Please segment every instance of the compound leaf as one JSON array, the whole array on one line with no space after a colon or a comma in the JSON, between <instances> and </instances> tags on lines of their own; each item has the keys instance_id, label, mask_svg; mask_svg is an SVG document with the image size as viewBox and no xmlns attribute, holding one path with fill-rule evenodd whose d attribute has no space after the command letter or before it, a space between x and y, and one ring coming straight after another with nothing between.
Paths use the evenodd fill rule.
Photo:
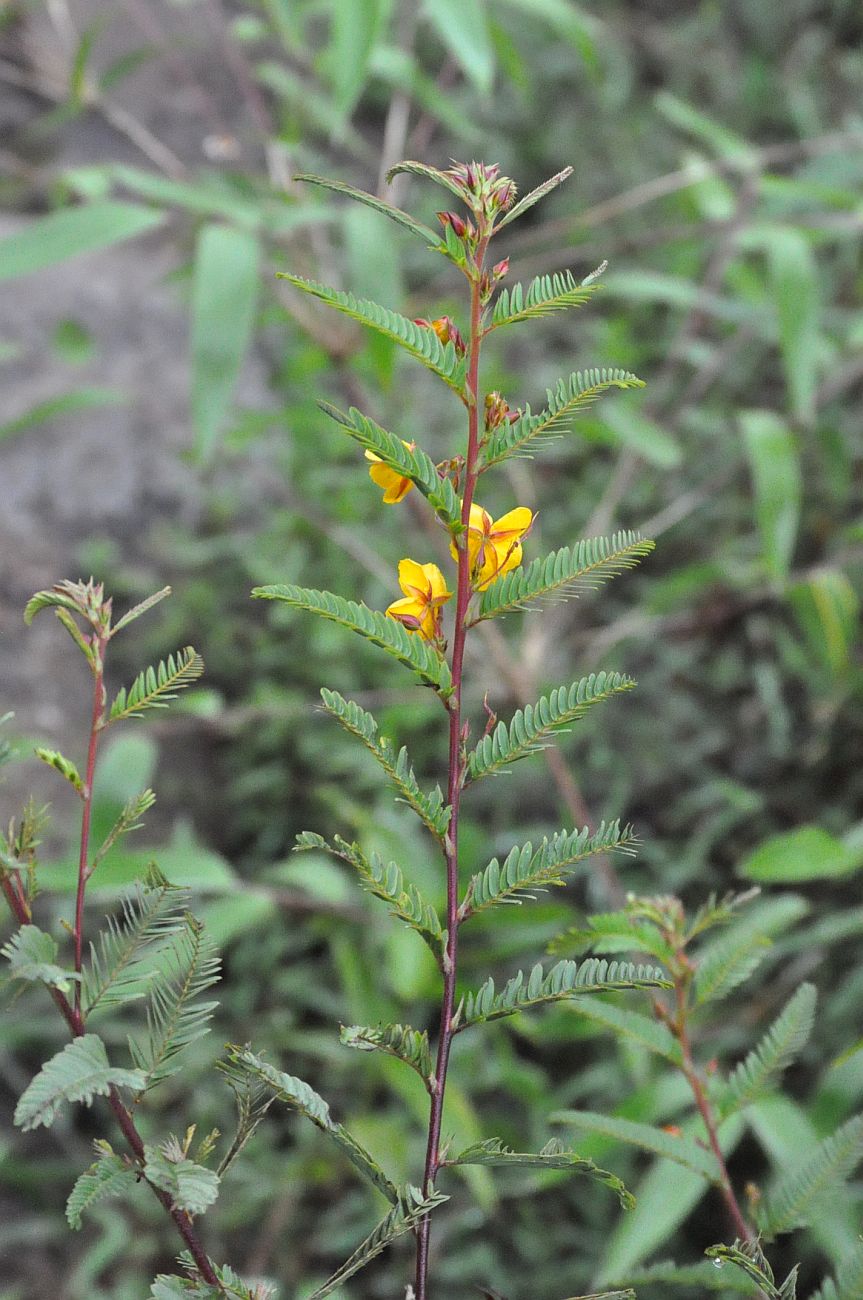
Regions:
<instances>
[{"instance_id":1,"label":"compound leaf","mask_svg":"<svg viewBox=\"0 0 863 1300\"><path fill-rule=\"evenodd\" d=\"M143 1087L144 1077L141 1071L112 1067L108 1060L104 1043L97 1035L89 1033L75 1038L45 1064L23 1093L16 1108L14 1122L26 1132L41 1125L50 1126L64 1102L81 1102L89 1106L94 1096L107 1096L112 1087L129 1088L138 1091Z\"/></svg>"},{"instance_id":2,"label":"compound leaf","mask_svg":"<svg viewBox=\"0 0 863 1300\"><path fill-rule=\"evenodd\" d=\"M499 1167L535 1167L562 1170L589 1175L604 1183L615 1191L622 1207L628 1209L634 1206L634 1199L620 1179L610 1172L600 1168L591 1160L580 1156L567 1149L559 1139L553 1138L537 1153L517 1153L497 1138L475 1142L454 1158L443 1162L449 1166L477 1165Z\"/></svg>"},{"instance_id":3,"label":"compound leaf","mask_svg":"<svg viewBox=\"0 0 863 1300\"><path fill-rule=\"evenodd\" d=\"M84 1212L103 1199L118 1195L137 1184L137 1173L133 1165L112 1151L107 1143L96 1142L98 1159L78 1177L67 1200L66 1217L69 1227L74 1230L80 1230Z\"/></svg>"},{"instance_id":4,"label":"compound leaf","mask_svg":"<svg viewBox=\"0 0 863 1300\"><path fill-rule=\"evenodd\" d=\"M160 661L156 668L150 667L140 673L129 688L121 688L111 705L108 720L112 722L127 718L140 718L149 709L166 708L169 701L175 699L178 691L189 686L200 677L204 670L203 660L190 645L168 657L167 661Z\"/></svg>"},{"instance_id":5,"label":"compound leaf","mask_svg":"<svg viewBox=\"0 0 863 1300\"><path fill-rule=\"evenodd\" d=\"M575 995L598 992L611 992L627 989L670 988L670 980L656 967L588 958L580 964L567 960L558 963L546 973L538 962L526 977L521 970L508 981L500 993L496 992L494 980L490 976L477 992L465 995L456 1017L456 1031L514 1014L519 1011L552 1002L571 999Z\"/></svg>"}]
</instances>

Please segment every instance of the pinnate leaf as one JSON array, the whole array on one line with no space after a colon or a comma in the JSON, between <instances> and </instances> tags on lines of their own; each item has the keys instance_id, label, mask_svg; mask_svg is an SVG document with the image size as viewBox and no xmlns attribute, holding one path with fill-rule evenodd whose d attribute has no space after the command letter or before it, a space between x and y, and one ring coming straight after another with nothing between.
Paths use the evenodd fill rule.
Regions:
<instances>
[{"instance_id":1,"label":"pinnate leaf","mask_svg":"<svg viewBox=\"0 0 863 1300\"><path fill-rule=\"evenodd\" d=\"M145 1082L141 1071L117 1068L110 1065L104 1044L97 1035L89 1033L75 1038L45 1064L22 1095L16 1108L14 1123L25 1131L51 1125L64 1102L82 1102L89 1106L94 1096L106 1096L113 1086L139 1091Z\"/></svg>"}]
</instances>

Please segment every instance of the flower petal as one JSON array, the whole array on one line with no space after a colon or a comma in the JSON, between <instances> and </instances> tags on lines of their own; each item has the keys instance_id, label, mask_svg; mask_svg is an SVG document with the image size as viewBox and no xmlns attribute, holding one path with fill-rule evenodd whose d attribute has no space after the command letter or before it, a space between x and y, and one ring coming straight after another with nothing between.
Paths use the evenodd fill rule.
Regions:
<instances>
[{"instance_id":1,"label":"flower petal","mask_svg":"<svg viewBox=\"0 0 863 1300\"><path fill-rule=\"evenodd\" d=\"M528 507L516 507L494 522L491 528L491 535L495 542L499 538L517 538L523 536L531 526L533 521L533 513Z\"/></svg>"},{"instance_id":2,"label":"flower petal","mask_svg":"<svg viewBox=\"0 0 863 1300\"><path fill-rule=\"evenodd\" d=\"M422 567L429 583L430 599L439 605L452 598L452 592L448 590L445 577L437 565L433 563L422 565Z\"/></svg>"},{"instance_id":3,"label":"flower petal","mask_svg":"<svg viewBox=\"0 0 863 1300\"><path fill-rule=\"evenodd\" d=\"M427 603L431 596L431 585L424 566L409 558L403 558L399 564L399 585L406 596Z\"/></svg>"}]
</instances>

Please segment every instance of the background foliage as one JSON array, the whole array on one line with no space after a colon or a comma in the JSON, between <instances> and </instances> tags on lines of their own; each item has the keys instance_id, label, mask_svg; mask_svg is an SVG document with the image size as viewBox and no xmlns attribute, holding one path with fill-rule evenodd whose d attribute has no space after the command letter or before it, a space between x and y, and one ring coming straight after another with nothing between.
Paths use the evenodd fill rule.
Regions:
<instances>
[{"instance_id":1,"label":"background foliage","mask_svg":"<svg viewBox=\"0 0 863 1300\"><path fill-rule=\"evenodd\" d=\"M250 586L283 581L337 590L381 609L403 544L348 441L313 406L317 391L408 435L422 411L422 443L443 457L460 413L381 342L319 312L273 275L279 268L370 295L413 317L450 311L451 281L373 213L303 193L289 178L300 169L339 175L372 190L396 157L484 156L528 188L569 162L576 175L507 240L515 278L611 263L594 304L497 349L485 377L514 403L542 407L547 383L601 359L647 378L646 394L613 394L541 459L510 462L512 493L488 506L543 500L532 554L620 527L657 537L657 552L621 582L485 642L492 705L502 713L581 671L626 671L640 688L565 741L567 771L536 760L481 785L463 830L468 857L483 861L546 827L623 814L643 839L639 854L507 913L493 940L482 916L463 955L465 984L524 965L525 954L631 891L679 893L691 908L742 879L764 885L750 928L758 971L702 1019L697 1051L730 1066L747 1052L805 977L820 993L813 1038L780 1092L751 1105L733 1140L732 1177L762 1185L861 1106L863 1054L830 1064L860 1033L863 840L859 615L861 568L861 230L863 23L854 3L571 4L564 0L463 0L416 6L391 0L162 4L133 0L106 20L97 6L16 4L2 14L0 76L27 104L1 158L4 207L27 216L0 246L0 277L52 274L74 255L130 240L144 258L156 233L170 239L173 289L189 316L189 419L179 440L192 459L196 509L165 515L156 499L147 525L82 541L76 559L131 602L170 580L177 596L142 628L127 669L194 639L208 663L203 687L187 696L185 721L126 735L103 768L98 815L107 827L130 794L152 782L161 796L161 870L202 893L199 909L224 953L220 1021L164 1095L192 1096L200 1126L230 1128L230 1094L200 1080L223 1040L248 1035L282 1067L320 1086L357 1137L388 1150L398 1183L419 1163L424 1094L395 1062L356 1056L340 1046L334 1026L396 1021L435 989L428 954L323 856L288 856L296 832L325 825L403 863L430 898L442 895L406 809L394 807L367 759L313 703L320 679L368 705L435 783L440 724L362 649L346 659L340 632L251 604ZM630 1278L668 1256L691 1264L726 1231L719 1200L676 1166L594 1132L578 1149L623 1176L640 1197L633 1213L553 1172L463 1170L473 1201L437 1211L442 1283L458 1294L475 1281L543 1300ZM79 1237L56 1231L64 1199L97 1131L88 1112L42 1136L12 1134L12 1101L59 1033L40 1000L25 993L3 1020L0 1065L6 1129L1 1162L3 1300L39 1293L136 1300L175 1248L155 1208L101 1206ZM691 1109L684 1086L658 1055L558 1009L490 1028L493 1051L459 1040L445 1122L463 1147L493 1131L519 1149L540 1149L552 1131L549 1115L570 1108L671 1125ZM286 1116L269 1119L207 1225L212 1252L293 1289L325 1278L373 1221L369 1194L332 1162L322 1140ZM802 1295L854 1248L861 1188L852 1181L814 1230L779 1239L774 1266L802 1259ZM75 386L2 418L0 456L39 451L45 420L67 420L68 438L117 392L103 383ZM16 701L19 742L7 789L34 783L29 741L75 750L66 719L36 737L25 699ZM64 300L49 344L68 367L94 346ZM99 870L106 904L153 856L153 844L117 854ZM362 1279L369 1297L398 1295L404 1262L395 1250ZM68 914L62 805L58 803L54 907ZM693 1293L731 1295L728 1273L709 1268L693 1276ZM264 371L265 397L250 404L239 387L252 364ZM152 112L156 76L174 88L166 111ZM638 1288L645 1300L668 1293L660 1270ZM430 221L429 196L416 189L409 206ZM75 148L97 121L96 150Z\"/></svg>"}]
</instances>

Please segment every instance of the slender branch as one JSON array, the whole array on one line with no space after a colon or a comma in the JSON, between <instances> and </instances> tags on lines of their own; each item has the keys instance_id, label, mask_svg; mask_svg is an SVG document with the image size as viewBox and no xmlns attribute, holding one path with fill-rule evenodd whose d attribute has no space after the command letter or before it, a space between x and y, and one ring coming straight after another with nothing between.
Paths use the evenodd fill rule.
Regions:
<instances>
[{"instance_id":1,"label":"slender branch","mask_svg":"<svg viewBox=\"0 0 863 1300\"><path fill-rule=\"evenodd\" d=\"M76 973L80 974L83 962L83 926L86 883L89 877L89 843L96 758L105 702L104 673L104 655L107 639L94 633L94 687L92 713L83 794L83 803L78 868L78 876L73 937L74 941L74 966ZM75 1008L77 1015L81 1015L81 986L79 980L75 989Z\"/></svg>"},{"instance_id":2,"label":"slender branch","mask_svg":"<svg viewBox=\"0 0 863 1300\"><path fill-rule=\"evenodd\" d=\"M475 267L471 274L471 298L468 377L468 438L461 520L464 529L457 541L458 578L451 669L454 688L449 705L448 800L451 810L446 852L447 884L447 943L444 962L444 984L436 1065L430 1111L427 1148L423 1184L424 1194L429 1194L440 1164L440 1137L445 1089L452 1040L457 972L458 914L458 832L460 799L464 778L463 742L461 717L463 664L467 632L466 617L471 594L471 566L468 525L478 473L479 425L479 368L482 310L480 281L488 240L487 234L478 244ZM417 1233L416 1277L416 1300L427 1300L428 1258L431 1219L427 1216L422 1220Z\"/></svg>"}]
</instances>

